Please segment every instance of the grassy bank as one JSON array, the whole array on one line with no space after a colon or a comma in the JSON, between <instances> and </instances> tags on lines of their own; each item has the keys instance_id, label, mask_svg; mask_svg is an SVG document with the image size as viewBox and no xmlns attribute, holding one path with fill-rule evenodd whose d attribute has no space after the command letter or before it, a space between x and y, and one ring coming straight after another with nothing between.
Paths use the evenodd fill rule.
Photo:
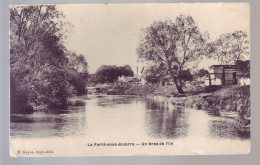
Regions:
<instances>
[{"instance_id":1,"label":"grassy bank","mask_svg":"<svg viewBox=\"0 0 260 165\"><path fill-rule=\"evenodd\" d=\"M108 94L111 95L130 95L145 96L153 94L155 95L166 96L171 96L178 91L175 90L175 88L173 85L169 86L161 86L157 84L147 84L143 85L139 83L123 83L125 84L115 83L112 88L105 89L103 92Z\"/></svg>"},{"instance_id":2,"label":"grassy bank","mask_svg":"<svg viewBox=\"0 0 260 165\"><path fill-rule=\"evenodd\" d=\"M154 84L148 84L144 85L138 84L115 84L108 94L123 95L132 95L145 96L151 97L155 99L161 99L166 100L170 102L174 105L178 105L196 109L205 110L210 111L215 114L219 114L230 117L229 114L232 114L232 117L236 119L237 127L242 131L250 131L250 86L224 86L217 89L213 92L207 91L205 87L196 87L197 91L194 91L193 88L186 88L186 95L179 95L175 89L174 85L168 86L161 86Z\"/></svg>"},{"instance_id":3,"label":"grassy bank","mask_svg":"<svg viewBox=\"0 0 260 165\"><path fill-rule=\"evenodd\" d=\"M175 97L168 97L168 101L172 103L174 105L178 105L187 107L197 109L205 110L213 112L214 114L218 114L222 116L228 116L229 113L233 115L232 117L236 119L236 123L237 127L239 130L249 132L250 130L250 110L251 112L250 105L250 86L226 86L219 89L214 92L210 92L208 93L204 92L197 94L184 95ZM151 97L155 97L157 96L153 96Z\"/></svg>"},{"instance_id":4,"label":"grassy bank","mask_svg":"<svg viewBox=\"0 0 260 165\"><path fill-rule=\"evenodd\" d=\"M171 97L171 100L174 105L179 105L199 109L231 111L236 111L240 114L248 118L250 115L250 86L224 86L212 92L207 91L205 87L204 88L200 87L198 91L194 91L189 89L185 89L186 93L185 95L179 95L174 86L174 85L165 86L161 86L157 84L148 84L144 85L138 84L115 84L110 90L105 92L111 95L126 95L151 96L160 96Z\"/></svg>"},{"instance_id":5,"label":"grassy bank","mask_svg":"<svg viewBox=\"0 0 260 165\"><path fill-rule=\"evenodd\" d=\"M224 86L218 89L213 92L210 92L205 89L200 88L199 92L186 90L187 95L179 95L175 89L174 85L168 86L160 86L156 84L148 84L144 85L138 84L115 84L111 90L106 93L113 95L125 95L154 96L163 96L171 98L171 102L175 105L180 105L193 108L200 109L214 110L235 111L239 112L242 115L248 118L250 115L250 86Z\"/></svg>"},{"instance_id":6,"label":"grassy bank","mask_svg":"<svg viewBox=\"0 0 260 165\"><path fill-rule=\"evenodd\" d=\"M202 93L195 95L190 95L183 97L173 97L172 99L172 103L176 105L181 105L193 108L200 109L214 110L235 111L239 112L242 115L248 118L250 115L250 86L227 86L213 92L209 93Z\"/></svg>"}]
</instances>

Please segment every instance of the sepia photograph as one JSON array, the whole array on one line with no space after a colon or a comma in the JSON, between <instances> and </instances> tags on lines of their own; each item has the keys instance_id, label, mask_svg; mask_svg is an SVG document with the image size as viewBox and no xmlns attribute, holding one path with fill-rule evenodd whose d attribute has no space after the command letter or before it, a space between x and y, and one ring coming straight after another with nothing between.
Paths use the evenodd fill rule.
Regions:
<instances>
[{"instance_id":1,"label":"sepia photograph","mask_svg":"<svg viewBox=\"0 0 260 165\"><path fill-rule=\"evenodd\" d=\"M251 112L250 89L250 3L165 3L113 4L69 4L9 5L10 19L9 25L10 59L10 156L15 157L119 156L135 156L214 155L249 154L251 146Z\"/></svg>"}]
</instances>

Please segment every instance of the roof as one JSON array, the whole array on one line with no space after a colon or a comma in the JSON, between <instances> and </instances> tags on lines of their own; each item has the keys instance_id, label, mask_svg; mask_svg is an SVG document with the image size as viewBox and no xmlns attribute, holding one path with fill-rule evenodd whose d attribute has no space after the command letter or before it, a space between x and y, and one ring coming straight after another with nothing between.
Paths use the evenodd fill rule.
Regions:
<instances>
[{"instance_id":1,"label":"roof","mask_svg":"<svg viewBox=\"0 0 260 165\"><path fill-rule=\"evenodd\" d=\"M241 69L236 66L238 65L213 65L208 68L212 69L217 68L232 69Z\"/></svg>"},{"instance_id":2,"label":"roof","mask_svg":"<svg viewBox=\"0 0 260 165\"><path fill-rule=\"evenodd\" d=\"M126 81L130 81L135 79L135 77L124 77Z\"/></svg>"},{"instance_id":3,"label":"roof","mask_svg":"<svg viewBox=\"0 0 260 165\"><path fill-rule=\"evenodd\" d=\"M123 76L119 76L118 79L120 81L127 81L127 82L136 80L136 78L134 77L127 76L121 75Z\"/></svg>"}]
</instances>

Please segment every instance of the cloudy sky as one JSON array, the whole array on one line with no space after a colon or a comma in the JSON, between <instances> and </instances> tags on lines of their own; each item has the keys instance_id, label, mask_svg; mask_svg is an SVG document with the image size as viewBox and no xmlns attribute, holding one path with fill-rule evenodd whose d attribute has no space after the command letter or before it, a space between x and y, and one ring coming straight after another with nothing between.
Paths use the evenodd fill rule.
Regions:
<instances>
[{"instance_id":1,"label":"cloudy sky","mask_svg":"<svg viewBox=\"0 0 260 165\"><path fill-rule=\"evenodd\" d=\"M66 17L66 20L70 22L73 26L73 32L68 34L68 38L66 41L66 47L70 50L84 55L88 61L90 73L94 73L101 65L116 65L120 66L129 64L135 72L136 70L136 65L143 66L137 63L137 58L136 49L140 39L141 29L149 26L153 21L157 20L174 19L181 14L191 15L197 23L201 32L208 31L212 40L213 40L223 33L232 32L238 30L246 31L249 35L250 23L250 13L249 4L245 3L210 3L206 4L194 3L182 4L174 3L172 4L84 4L58 5ZM203 61L200 66L207 66L214 63L211 61Z\"/></svg>"}]
</instances>

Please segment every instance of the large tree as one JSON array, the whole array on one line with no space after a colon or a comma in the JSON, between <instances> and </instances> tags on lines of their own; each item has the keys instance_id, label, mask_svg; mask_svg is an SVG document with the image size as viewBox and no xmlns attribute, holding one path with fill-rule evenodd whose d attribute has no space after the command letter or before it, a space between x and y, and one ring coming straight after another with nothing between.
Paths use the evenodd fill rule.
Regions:
<instances>
[{"instance_id":1,"label":"large tree","mask_svg":"<svg viewBox=\"0 0 260 165\"><path fill-rule=\"evenodd\" d=\"M118 66L120 67L113 65L114 66L108 65L102 65L96 72L95 74L96 78L99 83L111 83L119 79L118 78L118 77L123 75L126 76L131 76L131 78L134 74L130 66L128 65L122 66Z\"/></svg>"},{"instance_id":2,"label":"large tree","mask_svg":"<svg viewBox=\"0 0 260 165\"><path fill-rule=\"evenodd\" d=\"M193 69L207 51L207 41L208 37L209 37L207 33L202 34L199 29L196 23L191 16L181 15L177 17L175 21L170 20L162 21L155 21L152 25L145 29L143 29L143 34L140 45L137 50L138 56L139 54L139 59L147 62L159 69L163 69L166 75L170 75L173 79L176 87L179 93L184 93L183 88L183 77L182 75L184 70Z\"/></svg>"},{"instance_id":3,"label":"large tree","mask_svg":"<svg viewBox=\"0 0 260 165\"><path fill-rule=\"evenodd\" d=\"M54 108L61 107L65 105L68 97L71 96L75 87L71 83L68 75L68 71L74 71L76 78L80 72L79 72L78 68L71 67L69 62L74 63L79 60L85 67L82 57L77 57L80 59L74 61L70 58L71 54L64 46L63 41L65 37L66 25L67 24L63 19L62 12L58 11L55 5L38 5L28 6L25 5L21 6L10 6L10 61L11 103L11 111L27 111L29 105L35 109ZM24 103L24 107L20 105Z\"/></svg>"},{"instance_id":4,"label":"large tree","mask_svg":"<svg viewBox=\"0 0 260 165\"><path fill-rule=\"evenodd\" d=\"M211 44L212 48L212 52L209 55L215 59L218 60L219 64L226 65L236 64L236 61L243 60L247 57L249 56L249 42L247 33L242 31L234 31L236 32L222 34L218 39Z\"/></svg>"},{"instance_id":5,"label":"large tree","mask_svg":"<svg viewBox=\"0 0 260 165\"><path fill-rule=\"evenodd\" d=\"M86 60L84 55L80 54L81 55L78 55L74 52L70 53L69 51L67 54L67 57L68 61L65 66L66 70L66 78L70 84L72 84L77 92L77 95L82 95L86 94L87 90L86 91L86 86L88 82L89 77L88 70L88 64Z\"/></svg>"}]
</instances>

